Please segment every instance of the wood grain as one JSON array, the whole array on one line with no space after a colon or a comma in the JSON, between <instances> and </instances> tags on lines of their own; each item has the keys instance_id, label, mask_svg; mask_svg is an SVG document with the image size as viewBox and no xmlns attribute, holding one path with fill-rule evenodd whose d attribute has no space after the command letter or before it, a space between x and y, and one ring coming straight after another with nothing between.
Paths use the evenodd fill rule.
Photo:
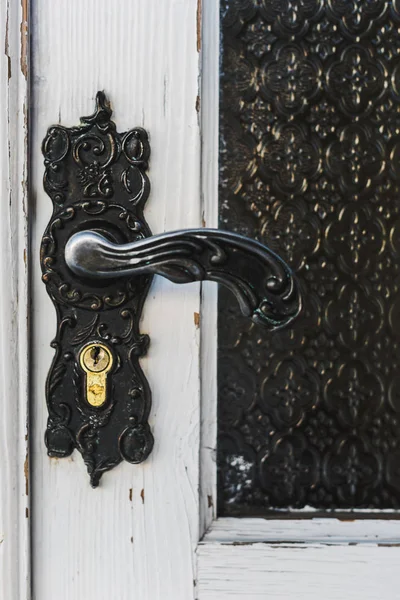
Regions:
<instances>
[{"instance_id":1,"label":"wood grain","mask_svg":"<svg viewBox=\"0 0 400 600\"><path fill-rule=\"evenodd\" d=\"M344 545L368 543L386 545L400 545L400 520L373 519L341 520L334 518L278 519L244 518L219 518L213 522L203 539L202 543L216 543L249 544L259 542L288 544L298 542L303 543L340 544Z\"/></svg>"},{"instance_id":2,"label":"wood grain","mask_svg":"<svg viewBox=\"0 0 400 600\"><path fill-rule=\"evenodd\" d=\"M71 459L54 460L47 457L43 441L46 419L44 384L52 353L49 345L55 330L55 316L41 280L37 262L33 272L34 326L33 375L34 379L33 546L34 598L38 600L100 600L138 598L145 600L188 600L193 597L195 576L194 551L198 540L199 384L199 331L193 316L199 312L199 285L195 284L180 287L163 280L155 280L145 306L142 331L150 334L151 345L143 366L153 391L153 405L150 421L155 438L153 454L144 465L134 466L125 463L105 475L98 490L91 490L81 457L75 453ZM154 233L200 225L200 128L196 108L199 80L199 55L197 51L197 0L118 0L69 0L65 2L38 0L33 7L34 32L33 37L34 105L33 163L34 191L36 197L33 250L36 257L41 236L50 215L50 200L43 191L41 181L43 170L40 144L48 127L56 121L69 126L77 123L79 116L92 113L96 91L102 88L113 102L115 120L120 131L139 125L148 129L152 150L149 173L152 189L145 213Z\"/></svg>"},{"instance_id":3,"label":"wood grain","mask_svg":"<svg viewBox=\"0 0 400 600\"><path fill-rule=\"evenodd\" d=\"M400 599L400 574L396 565L400 559L400 547L382 547L378 545L331 546L325 545L280 544L226 545L216 543L200 545L198 550L199 564L199 577L198 600L322 600L377 600L377 598L388 598L395 600Z\"/></svg>"},{"instance_id":4,"label":"wood grain","mask_svg":"<svg viewBox=\"0 0 400 600\"><path fill-rule=\"evenodd\" d=\"M27 227L28 214L27 197L27 126L28 92L26 73L20 70L27 60L27 22L20 3L0 0L0 32L4 45L0 60L0 83L2 100L0 104L0 181L2 212L0 224L0 280L1 284L0 305L0 545L0 598L7 600L27 600L30 596L29 549L29 475L28 436L28 285L27 262L29 257Z\"/></svg>"}]
</instances>

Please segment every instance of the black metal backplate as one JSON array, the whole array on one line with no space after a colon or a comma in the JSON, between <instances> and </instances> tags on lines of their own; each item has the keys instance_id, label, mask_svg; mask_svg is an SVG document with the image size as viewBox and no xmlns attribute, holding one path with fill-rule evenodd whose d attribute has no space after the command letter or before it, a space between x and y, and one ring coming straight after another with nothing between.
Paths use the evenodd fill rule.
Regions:
<instances>
[{"instance_id":1,"label":"black metal backplate","mask_svg":"<svg viewBox=\"0 0 400 600\"><path fill-rule=\"evenodd\" d=\"M80 451L87 466L92 486L98 486L101 475L124 459L132 463L139 463L147 457L153 447L153 439L147 421L151 403L150 390L139 364L139 359L147 350L149 337L138 332L142 307L151 281L151 276L138 276L133 279L119 278L103 282L81 279L70 271L65 262L64 253L65 244L72 234L84 229L96 230L118 244L130 242L152 235L143 216L143 210L150 188L146 174L150 149L146 132L139 127L120 135L111 119L112 112L103 93L99 92L96 99L96 110L92 116L82 118L80 126L71 128L55 125L48 130L42 148L45 159L44 187L53 204L53 213L42 240L41 257L43 280L57 312L57 333L52 345L56 353L47 378L46 393L49 416L45 438L49 456L66 457L76 448ZM113 367L108 377L107 400L100 408L87 403L85 392L85 374L78 361L80 350L90 342L106 344L113 358Z\"/></svg>"}]
</instances>

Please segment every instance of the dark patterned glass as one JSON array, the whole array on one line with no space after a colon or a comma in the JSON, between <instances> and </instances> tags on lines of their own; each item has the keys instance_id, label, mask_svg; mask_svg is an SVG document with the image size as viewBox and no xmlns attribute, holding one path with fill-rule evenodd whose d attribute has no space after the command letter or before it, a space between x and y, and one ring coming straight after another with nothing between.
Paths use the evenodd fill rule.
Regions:
<instances>
[{"instance_id":1,"label":"dark patterned glass","mask_svg":"<svg viewBox=\"0 0 400 600\"><path fill-rule=\"evenodd\" d=\"M303 291L305 310L292 329L271 334L241 316L228 291L219 290L219 382L218 427L219 515L265 514L275 508L362 509L400 508L400 23L400 0L221 0L222 41L220 119L220 226L253 237L275 249L295 270Z\"/></svg>"}]
</instances>

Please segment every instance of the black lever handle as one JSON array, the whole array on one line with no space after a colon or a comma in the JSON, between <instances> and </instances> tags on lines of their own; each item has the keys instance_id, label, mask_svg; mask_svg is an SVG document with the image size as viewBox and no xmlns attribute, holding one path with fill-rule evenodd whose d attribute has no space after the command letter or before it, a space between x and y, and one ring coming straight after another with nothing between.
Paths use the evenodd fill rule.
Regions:
<instances>
[{"instance_id":1,"label":"black lever handle","mask_svg":"<svg viewBox=\"0 0 400 600\"><path fill-rule=\"evenodd\" d=\"M282 259L261 243L238 234L217 229L193 229L166 233L124 244L117 244L95 231L81 231L71 236L65 247L65 262L74 273L85 278L104 279L151 274L160 275L177 284L208 280L222 284L232 291L239 303L243 315L271 329L287 326L297 315L302 305L298 288L289 269Z\"/></svg>"}]
</instances>

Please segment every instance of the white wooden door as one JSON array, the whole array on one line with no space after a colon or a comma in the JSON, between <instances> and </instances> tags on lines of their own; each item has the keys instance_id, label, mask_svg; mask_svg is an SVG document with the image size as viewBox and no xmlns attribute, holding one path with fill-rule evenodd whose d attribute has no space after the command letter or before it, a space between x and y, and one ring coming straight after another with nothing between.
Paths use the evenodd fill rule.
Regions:
<instances>
[{"instance_id":1,"label":"white wooden door","mask_svg":"<svg viewBox=\"0 0 400 600\"><path fill-rule=\"evenodd\" d=\"M149 174L152 188L145 215L154 233L189 227L217 226L219 43L219 0L32 0L19 3L0 0L0 25L6 49L0 64L2 142L0 152L3 217L0 241L2 294L0 299L2 414L0 425L0 597L9 600L106 600L110 598L152 600L211 600L263 598L399 598L400 521L377 519L344 523L335 519L281 520L216 519L216 290L214 286L193 284L179 287L159 278L154 281L145 308L141 329L150 335L151 346L142 364L154 395L150 421L155 439L154 451L145 463L135 466L123 463L106 475L98 489L92 489L80 454L64 459L48 458L43 439L47 415L44 386L53 351L50 346L57 325L54 310L41 279L38 257L40 240L51 213L51 203L42 186L43 162L40 146L48 127L56 122L73 127L82 115L91 114L97 90L104 90L110 98L120 132L139 125L149 131L152 150ZM30 376L28 415L28 368ZM27 160L27 138L31 157Z\"/></svg>"}]
</instances>

